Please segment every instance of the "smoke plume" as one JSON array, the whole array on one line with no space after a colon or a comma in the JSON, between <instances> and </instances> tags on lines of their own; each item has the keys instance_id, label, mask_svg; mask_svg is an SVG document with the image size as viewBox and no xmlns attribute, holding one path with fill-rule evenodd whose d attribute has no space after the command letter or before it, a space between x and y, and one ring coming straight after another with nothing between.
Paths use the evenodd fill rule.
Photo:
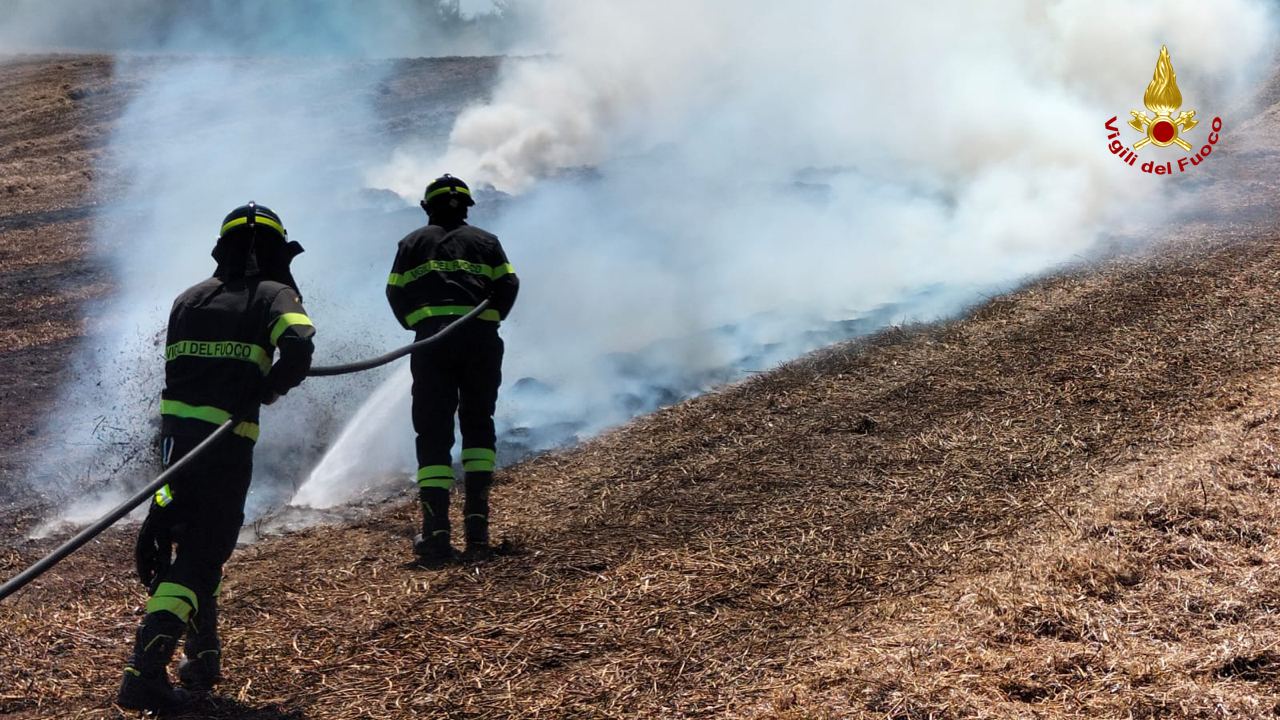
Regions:
<instances>
[{"instance_id":1,"label":"smoke plume","mask_svg":"<svg viewBox=\"0 0 1280 720\"><path fill-rule=\"evenodd\" d=\"M1102 123L1138 104L1160 44L1174 48L1189 106L1208 116L1237 106L1268 62L1274 25L1266 4L1242 0L1210 5L1183 0L1154 8L1141 2L1003 3L808 3L803 10L766 0L722 4L661 0L643 3L548 2L542 7L547 56L508 63L491 102L465 111L443 150L409 144L369 177L410 199L426 176L442 170L520 197L495 223L528 288L506 330L516 377L535 377L537 385L508 392L504 418L516 429L561 428L560 441L620 421L632 413L800 354L826 342L893 322L950 315L974 300L1089 254L1103 234L1139 234L1156 228L1189 198L1173 199L1162 179L1139 175L1106 151ZM324 507L351 497L349 459L403 420L389 417L348 429L297 500ZM368 477L394 476L397 468L364 464Z\"/></svg>"},{"instance_id":2,"label":"smoke plume","mask_svg":"<svg viewBox=\"0 0 1280 720\"><path fill-rule=\"evenodd\" d=\"M982 297L1089 255L1106 235L1149 235L1195 198L1169 199L1180 178L1144 176L1107 152L1103 121L1138 107L1160 45L1169 46L1185 102L1207 119L1239 107L1271 60L1274 17L1261 0L1171 1L1156 8L1136 0L952 4L819 1L797 8L773 2L547 0L520 4L520 21L483 41L527 55L506 60L486 103L445 107L448 129L388 133L369 89L386 80L386 64L310 62L303 73L281 58L203 59L157 72L131 106L111 147L132 180L127 198L101 220L99 244L122 270L112 329L85 351L88 368L70 396L93 385L154 399L160 370L154 341L174 292L207 274L210 230L226 210L253 197L279 211L309 251L298 260L298 276L319 330L320 358L367 355L407 341L381 300L395 241L421 217L374 210L364 188L389 188L411 206L431 177L450 171L480 189L476 222L500 235L523 281L522 297L504 330L508 351L499 415L501 460L587 436L638 414L885 324L950 316ZM281 504L307 476L293 502L322 508L408 489L413 462L406 371L402 368L370 379L315 380L266 413L255 488L257 513ZM367 22L337 45L365 55L453 53L434 38L380 38ZM119 425L142 437L151 409L120 399ZM305 30L284 44L290 53L320 52L316 33ZM331 1L317 17L338 17L352 5ZM239 49L250 54L276 50L262 37ZM289 16L275 24L306 29L315 19ZM94 458L119 456L115 445L91 447ZM287 83L262 79L288 64ZM192 246L170 253L175 237Z\"/></svg>"},{"instance_id":3,"label":"smoke plume","mask_svg":"<svg viewBox=\"0 0 1280 720\"><path fill-rule=\"evenodd\" d=\"M159 0L3 0L0 21L0 53L65 51L190 53L209 54L410 57L429 55L479 55L505 52L517 38L511 12L505 19L491 0L185 0L176 3Z\"/></svg>"},{"instance_id":4,"label":"smoke plume","mask_svg":"<svg viewBox=\"0 0 1280 720\"><path fill-rule=\"evenodd\" d=\"M162 345L170 304L179 291L212 274L210 254L223 215L252 199L280 213L291 235L308 249L294 264L306 304L320 326L318 362L340 362L380 353L404 340L380 296L396 239L417 224L418 215L389 212L364 190L364 172L385 158L397 132L427 137L444 135L462 100L437 104L428 118L394 118L400 129L377 106L389 96L387 80L398 64L365 60L396 47L388 33L437 12L442 3L382 0L322 4L223 0L174 5L156 2L59 2L20 3L0 27L0 40L23 39L25 49L129 49L114 59L117 82L135 89L109 140L108 151L98 173L111 200L95 215L94 252L111 270L117 289L109 299L86 309L87 337L72 362L71 379L41 430L40 448L27 473L34 490L58 509L52 521L86 522L156 471L157 402L163 380ZM326 444L384 376L374 373L305 386L266 412L248 515L256 517L285 501ZM474 36L449 37L429 24L398 47L401 53L461 53ZM457 19L468 33L510 27L491 16L471 15ZM471 97L483 92L490 82L480 62L477 78L465 81ZM82 35L77 28L95 18L102 22L97 35ZM492 34L490 47L505 41Z\"/></svg>"}]
</instances>

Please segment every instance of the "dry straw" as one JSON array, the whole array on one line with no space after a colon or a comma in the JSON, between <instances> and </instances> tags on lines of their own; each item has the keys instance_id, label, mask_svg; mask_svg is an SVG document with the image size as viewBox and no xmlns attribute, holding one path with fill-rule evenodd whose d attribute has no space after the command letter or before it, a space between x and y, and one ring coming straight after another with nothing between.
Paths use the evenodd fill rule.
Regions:
<instances>
[{"instance_id":1,"label":"dry straw","mask_svg":"<svg viewBox=\"0 0 1280 720\"><path fill-rule=\"evenodd\" d=\"M935 326L891 329L659 413L570 451L545 456L502 471L494 499L497 536L513 539L518 555L433 572L406 568L415 509L405 502L348 527L315 528L241 549L229 565L224 604L227 683L199 718L640 718L663 717L907 718L1201 718L1270 716L1280 709L1280 575L1275 560L1280 433L1273 410L1280 395L1280 256L1270 215L1247 215L1223 195L1229 214L1186 227L1152 253L1079 269L987 303L963 321ZM115 718L109 702L145 597L129 576L129 532L116 530L0 609L0 713L19 718ZM0 551L0 572L10 574L46 547L28 543ZM1256 170L1257 190L1275 192L1273 174Z\"/></svg>"}]
</instances>

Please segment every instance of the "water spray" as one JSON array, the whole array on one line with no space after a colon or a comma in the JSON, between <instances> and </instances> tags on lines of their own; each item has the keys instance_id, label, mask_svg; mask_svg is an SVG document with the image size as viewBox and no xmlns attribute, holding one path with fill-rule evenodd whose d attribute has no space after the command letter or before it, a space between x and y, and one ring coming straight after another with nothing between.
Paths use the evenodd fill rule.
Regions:
<instances>
[{"instance_id":1,"label":"water spray","mask_svg":"<svg viewBox=\"0 0 1280 720\"><path fill-rule=\"evenodd\" d=\"M153 496L176 473L211 447L234 426L240 422L240 418L233 417L224 422L190 452L159 475L150 483L88 527L8 581L0 586L0 602L46 572ZM382 366L442 340L462 325L474 319L489 306L489 300L485 299L470 311L428 337L383 355L362 361L338 365L312 367L308 373L309 377L335 376L365 371Z\"/></svg>"}]
</instances>

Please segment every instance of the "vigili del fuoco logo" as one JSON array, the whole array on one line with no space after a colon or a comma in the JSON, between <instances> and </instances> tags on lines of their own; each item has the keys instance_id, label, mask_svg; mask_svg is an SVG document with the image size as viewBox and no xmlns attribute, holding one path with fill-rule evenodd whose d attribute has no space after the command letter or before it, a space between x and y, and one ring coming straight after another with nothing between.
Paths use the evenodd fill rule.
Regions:
<instances>
[{"instance_id":1,"label":"vigili del fuoco logo","mask_svg":"<svg viewBox=\"0 0 1280 720\"><path fill-rule=\"evenodd\" d=\"M1117 124L1118 116L1114 116L1104 124L1110 141L1108 149L1128 165L1139 168L1145 173L1163 175L1186 172L1204 162L1219 141L1223 123L1220 117L1213 117L1206 142L1196 151L1194 141L1184 136L1199 125L1195 109L1178 112L1182 104L1182 98L1167 48L1162 45L1153 76L1143 96L1144 106L1155 115L1150 118L1146 112L1132 111L1128 126L1143 136L1129 147L1120 140L1121 132ZM1178 148L1173 152L1190 153L1174 159L1157 158L1141 162L1137 151L1146 147L1167 148L1174 146Z\"/></svg>"}]
</instances>

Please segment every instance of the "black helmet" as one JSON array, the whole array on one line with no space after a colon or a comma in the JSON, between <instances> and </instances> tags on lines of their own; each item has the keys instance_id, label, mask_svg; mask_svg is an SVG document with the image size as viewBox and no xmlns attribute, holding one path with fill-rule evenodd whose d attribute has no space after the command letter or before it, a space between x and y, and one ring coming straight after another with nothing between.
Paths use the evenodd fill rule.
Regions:
<instances>
[{"instance_id":1,"label":"black helmet","mask_svg":"<svg viewBox=\"0 0 1280 720\"><path fill-rule=\"evenodd\" d=\"M441 203L448 203L446 207L469 207L475 204L469 188L465 182L448 174L444 174L428 185L421 204L424 208L440 206Z\"/></svg>"},{"instance_id":2,"label":"black helmet","mask_svg":"<svg viewBox=\"0 0 1280 720\"><path fill-rule=\"evenodd\" d=\"M250 201L250 202L231 211L223 220L219 237L224 237L237 228L244 227L255 229L262 227L272 230L279 235L282 240L287 240L287 232L279 216L268 207Z\"/></svg>"},{"instance_id":3,"label":"black helmet","mask_svg":"<svg viewBox=\"0 0 1280 720\"><path fill-rule=\"evenodd\" d=\"M219 266L214 275L225 279L262 277L289 285L296 291L297 286L290 269L290 262L304 250L298 242L288 240L287 233L279 216L268 208L252 201L233 210L224 218L219 237L212 254Z\"/></svg>"}]
</instances>

